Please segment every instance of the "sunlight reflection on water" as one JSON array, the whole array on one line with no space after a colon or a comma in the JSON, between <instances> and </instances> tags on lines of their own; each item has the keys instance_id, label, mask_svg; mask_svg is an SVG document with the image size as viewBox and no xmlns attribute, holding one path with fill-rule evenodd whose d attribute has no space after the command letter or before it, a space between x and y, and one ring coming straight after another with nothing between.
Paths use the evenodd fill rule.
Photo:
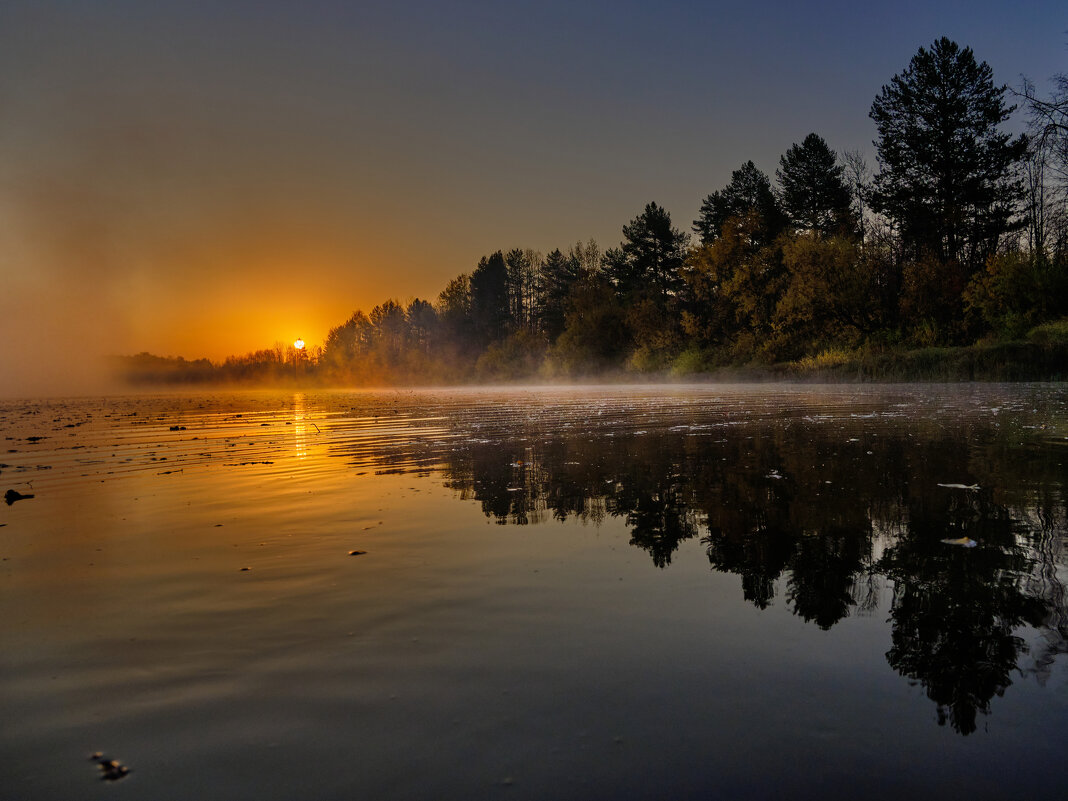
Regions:
<instances>
[{"instance_id":1,"label":"sunlight reflection on water","mask_svg":"<svg viewBox=\"0 0 1068 801\"><path fill-rule=\"evenodd\" d=\"M1026 765L1029 791L1059 787L1058 746L1066 732L1065 486L1068 398L1061 385L935 387L648 387L187 395L0 404L5 487L35 496L0 508L0 600L4 607L2 784L23 798L93 797L113 789L94 782L86 756L103 747L128 764L139 795L217 798L483 797L500 789L528 798L816 795L847 783L868 795L1014 792L1012 765ZM979 544L967 550L942 543L965 535Z\"/></svg>"}]
</instances>

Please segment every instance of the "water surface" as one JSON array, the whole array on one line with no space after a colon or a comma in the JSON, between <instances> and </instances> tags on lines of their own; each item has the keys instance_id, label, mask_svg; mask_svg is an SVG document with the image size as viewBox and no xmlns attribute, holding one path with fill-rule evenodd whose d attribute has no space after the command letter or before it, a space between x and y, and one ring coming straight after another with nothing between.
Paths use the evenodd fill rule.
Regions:
<instances>
[{"instance_id":1,"label":"water surface","mask_svg":"<svg viewBox=\"0 0 1068 801\"><path fill-rule=\"evenodd\" d=\"M1061 792L1060 747L1068 733L1066 509L1068 394L1063 386L705 387L188 395L2 403L0 488L31 496L0 507L0 713L0 784L5 798L480 798L819 797L848 787L870 797L997 797ZM103 781L88 755L100 750L132 769L116 782Z\"/></svg>"}]
</instances>

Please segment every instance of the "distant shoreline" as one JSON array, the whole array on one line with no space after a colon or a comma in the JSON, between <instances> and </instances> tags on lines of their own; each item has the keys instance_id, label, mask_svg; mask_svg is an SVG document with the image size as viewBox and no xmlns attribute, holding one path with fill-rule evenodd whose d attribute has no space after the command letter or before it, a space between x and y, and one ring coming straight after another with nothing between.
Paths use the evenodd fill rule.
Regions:
<instances>
[{"instance_id":1,"label":"distant shoreline","mask_svg":"<svg viewBox=\"0 0 1068 801\"><path fill-rule=\"evenodd\" d=\"M993 342L953 347L863 349L854 351L828 350L815 357L773 364L713 365L697 369L668 369L649 371L609 371L556 375L534 372L527 375L491 376L459 376L433 381L421 376L410 376L391 381L366 381L339 380L313 363L304 366L295 376L290 369L274 376L235 378L227 374L224 365L215 365L206 360L188 361L180 357L114 357L115 375L124 386L134 389L155 387L300 388L390 388L577 384L724 383L765 383L786 382L819 383L1067 382L1068 378L1068 337L1038 337L1028 341Z\"/></svg>"}]
</instances>

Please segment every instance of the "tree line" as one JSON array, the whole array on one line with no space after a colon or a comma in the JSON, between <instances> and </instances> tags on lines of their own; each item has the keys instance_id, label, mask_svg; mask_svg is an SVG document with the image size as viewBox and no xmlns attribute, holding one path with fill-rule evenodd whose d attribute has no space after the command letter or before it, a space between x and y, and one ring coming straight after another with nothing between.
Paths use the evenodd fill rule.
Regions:
<instances>
[{"instance_id":1,"label":"tree line","mask_svg":"<svg viewBox=\"0 0 1068 801\"><path fill-rule=\"evenodd\" d=\"M542 254L526 249L497 250L448 283L435 300L386 301L334 327L308 371L325 381L361 384L571 376L611 370L697 372L728 366L832 358L835 353L967 344L985 339L1015 339L1042 323L1062 319L1068 308L1068 76L1057 76L1047 97L1026 81L1020 93L995 84L990 66L945 37L916 52L906 69L881 88L869 111L877 130L875 171L857 151L838 153L813 132L783 153L772 178L749 160L732 173L728 185L706 196L688 233L675 225L668 211L652 201L623 228L621 243L602 251L594 240ZM1004 128L1017 106L1008 101L1018 95L1031 122L1028 134L1013 135ZM232 365L248 372L248 356Z\"/></svg>"}]
</instances>

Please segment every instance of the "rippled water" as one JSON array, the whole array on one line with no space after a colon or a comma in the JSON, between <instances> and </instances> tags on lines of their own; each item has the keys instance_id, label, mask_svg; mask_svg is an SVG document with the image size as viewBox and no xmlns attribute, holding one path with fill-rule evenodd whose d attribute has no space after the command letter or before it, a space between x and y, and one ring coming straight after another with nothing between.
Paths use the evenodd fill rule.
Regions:
<instances>
[{"instance_id":1,"label":"rippled water","mask_svg":"<svg viewBox=\"0 0 1068 801\"><path fill-rule=\"evenodd\" d=\"M1067 391L1063 385L889 387L704 387L193 395L0 403L0 489L19 494L0 507L0 754L0 797L25 800L108 797L233 799L818 797L849 789L870 797L1060 795L1062 744L1068 731ZM89 756L99 750L131 770L109 782Z\"/></svg>"}]
</instances>

